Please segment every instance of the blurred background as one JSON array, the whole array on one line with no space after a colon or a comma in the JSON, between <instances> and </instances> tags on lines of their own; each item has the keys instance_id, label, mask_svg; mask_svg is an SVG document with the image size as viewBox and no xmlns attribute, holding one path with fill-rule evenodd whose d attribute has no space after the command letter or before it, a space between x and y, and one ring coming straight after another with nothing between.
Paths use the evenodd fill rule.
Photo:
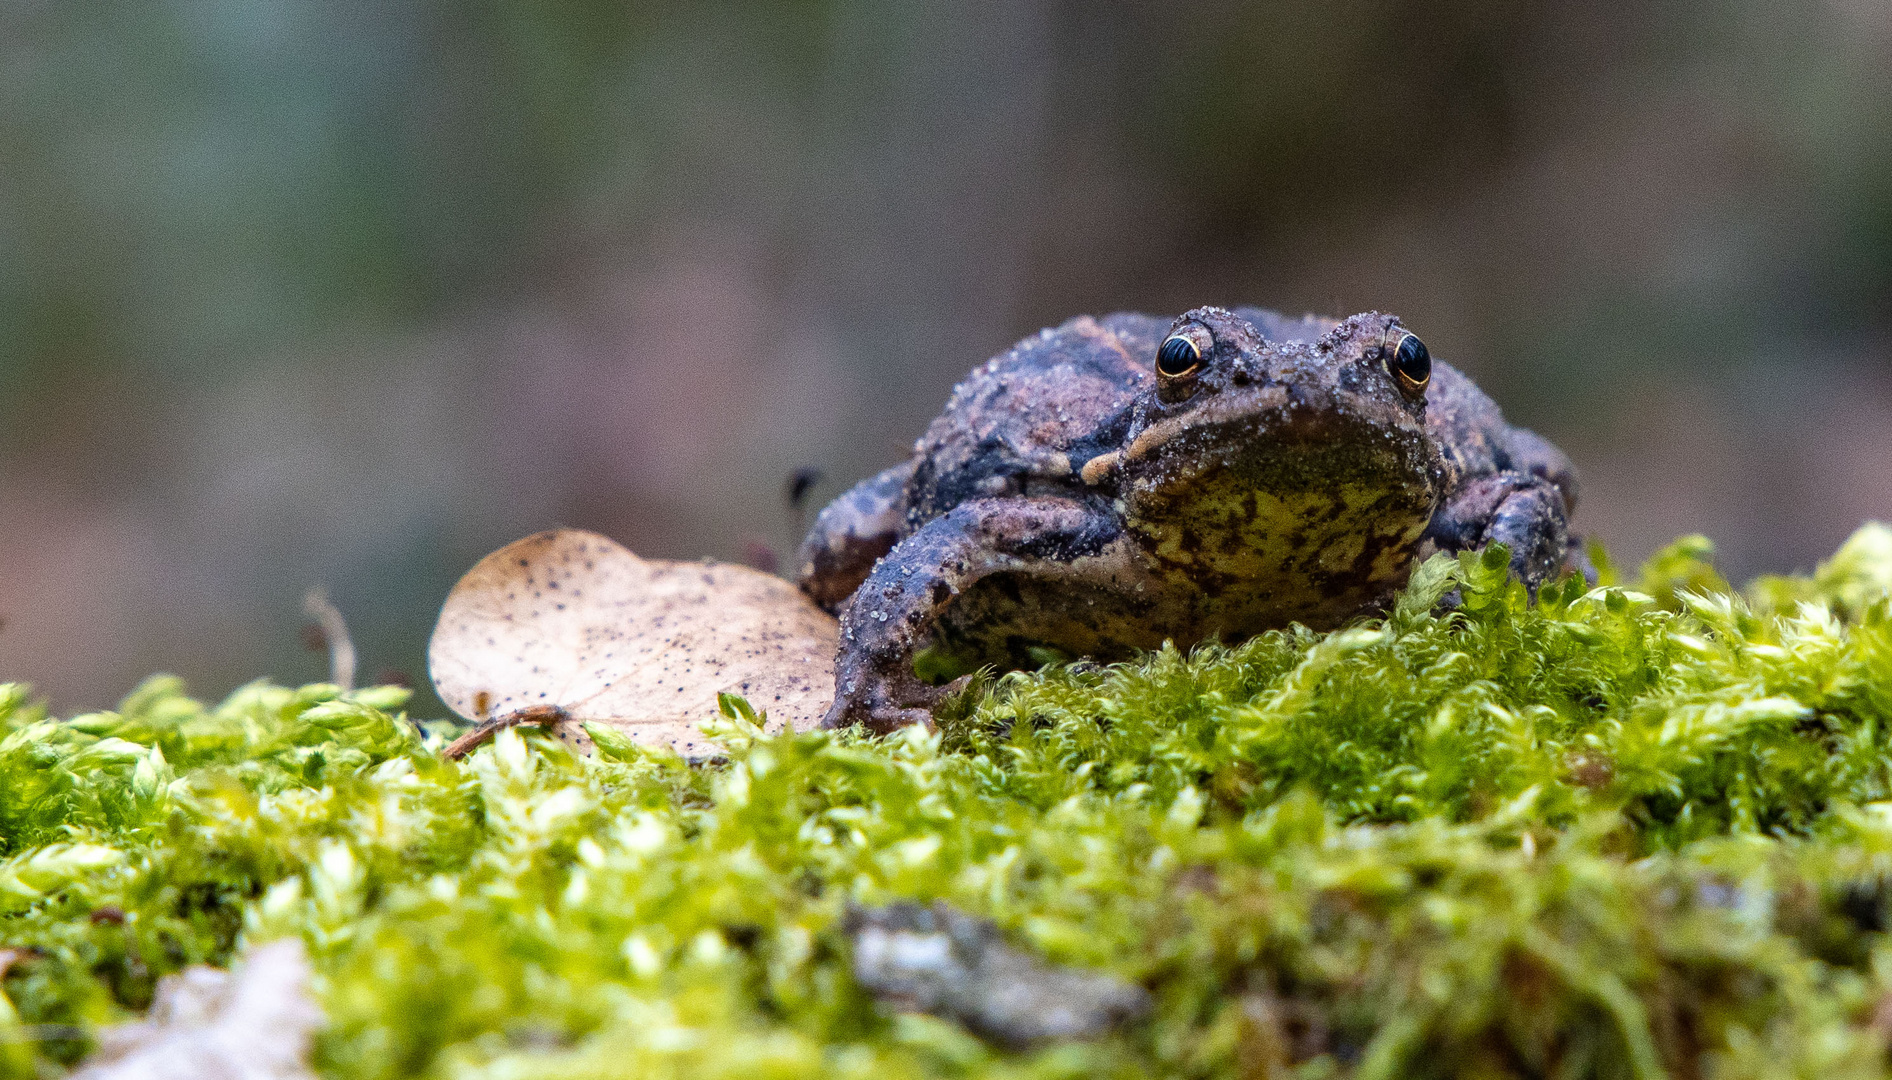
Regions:
<instances>
[{"instance_id":1,"label":"blurred background","mask_svg":"<svg viewBox=\"0 0 1892 1080\"><path fill-rule=\"evenodd\" d=\"M782 481L802 465L826 471L813 503L900 457L965 370L1024 334L1082 312L1250 303L1321 313L1391 310L1579 463L1585 489L1577 523L1630 566L1681 532L1708 532L1730 577L1810 567L1866 518L1892 516L1892 16L1886 0L1588 0L1531 6L1493 0L1190 0L1129 4L1002 0L606 3L583 0L162 0L126 5L5 0L0 23L0 676L32 681L61 712L110 705L151 671L177 671L208 697L262 674L298 682L327 674L301 639L303 590L324 583L352 625L366 675L425 679L424 638L452 581L486 551L552 524L595 527L649 556L739 558L755 542L793 550Z\"/></svg>"}]
</instances>

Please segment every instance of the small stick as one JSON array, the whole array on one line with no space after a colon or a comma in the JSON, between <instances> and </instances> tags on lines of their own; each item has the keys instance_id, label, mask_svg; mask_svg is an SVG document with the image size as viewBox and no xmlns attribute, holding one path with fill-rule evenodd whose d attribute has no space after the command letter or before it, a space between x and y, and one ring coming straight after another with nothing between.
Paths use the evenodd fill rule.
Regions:
<instances>
[{"instance_id":1,"label":"small stick","mask_svg":"<svg viewBox=\"0 0 1892 1080\"><path fill-rule=\"evenodd\" d=\"M448 760L458 760L489 740L500 731L507 728L530 724L548 727L573 719L566 710L556 705L534 705L487 720L455 740L443 750L442 756Z\"/></svg>"},{"instance_id":2,"label":"small stick","mask_svg":"<svg viewBox=\"0 0 1892 1080\"><path fill-rule=\"evenodd\" d=\"M811 466L803 466L794 470L786 480L784 487L784 499L789 510L792 532L789 550L791 554L796 551L802 537L806 533L805 522L806 500L811 491L825 479L824 471Z\"/></svg>"},{"instance_id":3,"label":"small stick","mask_svg":"<svg viewBox=\"0 0 1892 1080\"><path fill-rule=\"evenodd\" d=\"M306 614L320 625L330 653L330 681L346 690L353 690L356 668L356 652L341 612L330 600L324 587L318 585L310 588L303 597L303 607Z\"/></svg>"}]
</instances>

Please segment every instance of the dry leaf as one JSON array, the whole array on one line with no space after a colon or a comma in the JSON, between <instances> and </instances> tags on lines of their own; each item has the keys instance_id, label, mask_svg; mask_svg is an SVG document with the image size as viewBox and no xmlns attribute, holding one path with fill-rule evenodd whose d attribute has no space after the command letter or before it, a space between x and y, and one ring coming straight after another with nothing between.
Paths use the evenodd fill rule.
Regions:
<instances>
[{"instance_id":1,"label":"dry leaf","mask_svg":"<svg viewBox=\"0 0 1892 1080\"><path fill-rule=\"evenodd\" d=\"M509 722L543 723L584 753L593 749L580 724L609 724L643 746L672 747L689 759L719 752L694 725L716 713L718 692L737 694L767 714L768 730L807 730L819 722L832 700L837 623L784 580L738 565L642 559L604 535L563 528L526 537L485 557L459 581L444 604L428 650L432 681L445 703L488 734Z\"/></svg>"},{"instance_id":2,"label":"dry leaf","mask_svg":"<svg viewBox=\"0 0 1892 1080\"><path fill-rule=\"evenodd\" d=\"M324 1016L309 994L310 969L300 939L289 938L252 948L235 972L199 965L160 979L153 1005L145 1019L104 1029L98 1035L99 1048L68 1080L315 1080L307 1061L314 1031L321 1025Z\"/></svg>"}]
</instances>

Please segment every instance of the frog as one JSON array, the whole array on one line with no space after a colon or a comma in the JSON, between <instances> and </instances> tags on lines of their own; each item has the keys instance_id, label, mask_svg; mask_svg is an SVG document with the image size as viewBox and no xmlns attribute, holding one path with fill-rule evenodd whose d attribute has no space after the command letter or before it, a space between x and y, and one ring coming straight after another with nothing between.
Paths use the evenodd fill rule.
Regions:
<instances>
[{"instance_id":1,"label":"frog","mask_svg":"<svg viewBox=\"0 0 1892 1080\"><path fill-rule=\"evenodd\" d=\"M970 372L903 461L854 486L821 510L798 552L796 580L807 597L841 619L833 702L821 724L882 734L925 723L956 686L915 670L1024 669L1056 657L1114 662L1171 644L1182 650L1213 639L1229 643L1295 624L1325 631L1386 609L1417 565L1432 554L1507 545L1510 573L1534 592L1566 571L1588 572L1569 523L1578 499L1577 473L1568 457L1544 437L1506 422L1494 400L1431 350L1393 314L1293 317L1263 308L1202 306L1171 318L1129 312L1077 317L1028 337Z\"/></svg>"}]
</instances>

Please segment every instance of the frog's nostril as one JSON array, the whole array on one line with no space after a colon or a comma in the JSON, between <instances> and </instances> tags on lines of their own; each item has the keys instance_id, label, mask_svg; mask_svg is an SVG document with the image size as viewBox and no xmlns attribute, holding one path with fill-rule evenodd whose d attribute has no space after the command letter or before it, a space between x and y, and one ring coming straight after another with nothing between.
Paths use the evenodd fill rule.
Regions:
<instances>
[{"instance_id":1,"label":"frog's nostril","mask_svg":"<svg viewBox=\"0 0 1892 1080\"><path fill-rule=\"evenodd\" d=\"M1236 367L1231 374L1231 382L1236 386L1247 386L1253 381L1250 372L1244 367Z\"/></svg>"}]
</instances>

